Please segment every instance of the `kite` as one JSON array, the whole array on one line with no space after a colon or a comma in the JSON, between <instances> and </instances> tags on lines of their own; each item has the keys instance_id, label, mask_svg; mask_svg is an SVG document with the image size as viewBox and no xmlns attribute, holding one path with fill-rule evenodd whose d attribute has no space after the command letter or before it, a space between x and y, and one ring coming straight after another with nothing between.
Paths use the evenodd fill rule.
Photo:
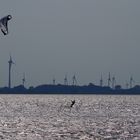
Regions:
<instances>
[{"instance_id":1,"label":"kite","mask_svg":"<svg viewBox=\"0 0 140 140\"><path fill-rule=\"evenodd\" d=\"M8 15L0 19L0 28L3 34L6 35L8 34L8 21L12 19L12 16L10 15Z\"/></svg>"}]
</instances>

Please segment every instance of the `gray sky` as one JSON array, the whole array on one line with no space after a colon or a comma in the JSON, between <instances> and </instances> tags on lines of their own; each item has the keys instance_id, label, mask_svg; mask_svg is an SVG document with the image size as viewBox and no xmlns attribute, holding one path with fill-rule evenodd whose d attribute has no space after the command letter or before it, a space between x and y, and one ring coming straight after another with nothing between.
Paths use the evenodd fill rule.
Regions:
<instances>
[{"instance_id":1,"label":"gray sky","mask_svg":"<svg viewBox=\"0 0 140 140\"><path fill-rule=\"evenodd\" d=\"M73 74L76 74L78 83L82 85L92 82L98 85L101 73L103 76L104 84L107 84L108 73L111 72L111 75L115 75L117 82L124 86L126 81L128 81L131 75L135 78L136 84L140 83L140 28L140 0L10 0L1 0L0 7L0 18L10 13L13 17L9 24L9 35L5 36L0 32L0 49L1 47L0 56L0 86L7 86L8 80L8 65L9 53L11 53L16 65L12 67L12 86L19 85L24 71L26 75L26 86L52 83L53 76L55 77L57 83L62 83L66 73L71 84Z\"/></svg>"}]
</instances>

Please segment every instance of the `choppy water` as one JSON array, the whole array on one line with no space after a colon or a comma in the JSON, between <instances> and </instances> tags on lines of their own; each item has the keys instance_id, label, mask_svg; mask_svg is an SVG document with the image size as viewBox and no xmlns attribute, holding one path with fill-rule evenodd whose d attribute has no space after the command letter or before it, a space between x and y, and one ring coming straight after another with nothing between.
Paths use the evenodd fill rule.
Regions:
<instances>
[{"instance_id":1,"label":"choppy water","mask_svg":"<svg viewBox=\"0 0 140 140\"><path fill-rule=\"evenodd\" d=\"M92 95L78 95L76 96L70 95L11 95L0 95L0 140L4 139L5 140L80 140L140 140L140 96L116 96L98 95L100 96ZM70 109L71 100L75 99L76 101L75 105Z\"/></svg>"}]
</instances>

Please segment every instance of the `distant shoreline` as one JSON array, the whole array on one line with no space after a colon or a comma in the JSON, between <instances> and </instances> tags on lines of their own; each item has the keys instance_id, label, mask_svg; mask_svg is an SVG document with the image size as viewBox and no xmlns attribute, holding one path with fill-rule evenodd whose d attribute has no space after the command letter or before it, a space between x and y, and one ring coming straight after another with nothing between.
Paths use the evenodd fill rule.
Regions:
<instances>
[{"instance_id":1,"label":"distant shoreline","mask_svg":"<svg viewBox=\"0 0 140 140\"><path fill-rule=\"evenodd\" d=\"M26 88L22 85L21 85L11 88L6 87L0 88L0 94L57 94L64 95L66 94L77 95L81 94L86 95L140 95L140 86L136 86L132 88L128 89L123 89L119 86L116 86L115 90L109 87L104 87L98 86L91 84L89 85L80 86L66 85L40 85L36 87L32 87Z\"/></svg>"}]
</instances>

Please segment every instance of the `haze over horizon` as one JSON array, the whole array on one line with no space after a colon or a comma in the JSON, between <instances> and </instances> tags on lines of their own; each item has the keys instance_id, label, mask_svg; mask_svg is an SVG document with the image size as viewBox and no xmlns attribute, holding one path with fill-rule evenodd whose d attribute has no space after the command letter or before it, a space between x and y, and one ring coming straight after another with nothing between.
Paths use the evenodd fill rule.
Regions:
<instances>
[{"instance_id":1,"label":"haze over horizon","mask_svg":"<svg viewBox=\"0 0 140 140\"><path fill-rule=\"evenodd\" d=\"M12 67L12 87L21 84L24 71L25 73L27 82L25 86L34 86L42 84L51 84L54 76L56 79L56 83L62 83L67 73L69 82L72 83L72 77L74 74L77 76L78 84L82 85L91 82L98 85L102 73L105 86L107 83L108 73L110 72L112 76L116 77L117 84L121 84L123 87L132 75L136 83L134 84L140 84L140 67L139 63L140 55L140 20L139 15L140 11L139 4L140 6L140 1L133 0L119 0L115 1L109 0L54 0L26 0L22 1L14 0L11 1L5 0L0 3L0 18L6 15L11 14L13 18L9 22L9 34L5 37L1 32L0 35L1 48L0 55L0 87L7 86L8 84L8 67L9 53L11 53L13 60L16 64L16 65Z\"/></svg>"}]
</instances>

